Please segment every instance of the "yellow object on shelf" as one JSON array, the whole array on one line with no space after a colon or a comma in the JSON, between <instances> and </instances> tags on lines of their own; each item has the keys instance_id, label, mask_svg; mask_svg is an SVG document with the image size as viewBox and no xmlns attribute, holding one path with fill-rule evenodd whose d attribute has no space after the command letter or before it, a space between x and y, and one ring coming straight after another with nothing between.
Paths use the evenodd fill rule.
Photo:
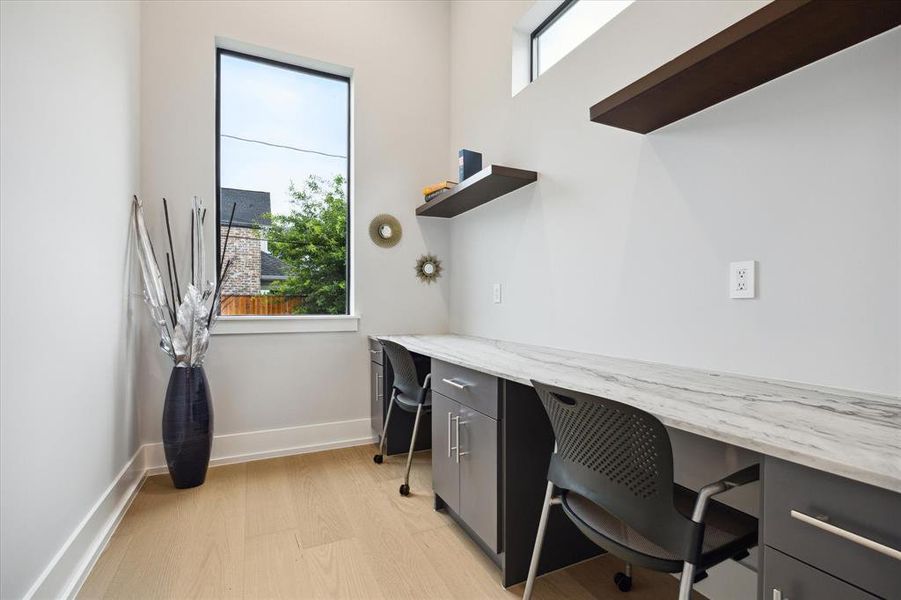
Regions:
<instances>
[{"instance_id":1,"label":"yellow object on shelf","mask_svg":"<svg viewBox=\"0 0 901 600\"><path fill-rule=\"evenodd\" d=\"M449 180L427 186L423 188L423 195L426 196L435 192L445 189L449 189L457 185L456 182L450 181Z\"/></svg>"}]
</instances>

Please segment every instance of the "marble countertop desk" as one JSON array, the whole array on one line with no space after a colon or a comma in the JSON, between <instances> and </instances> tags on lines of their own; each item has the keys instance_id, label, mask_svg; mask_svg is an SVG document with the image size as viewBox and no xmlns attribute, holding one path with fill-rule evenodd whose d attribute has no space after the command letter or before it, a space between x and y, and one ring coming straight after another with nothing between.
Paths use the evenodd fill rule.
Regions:
<instances>
[{"instance_id":1,"label":"marble countertop desk","mask_svg":"<svg viewBox=\"0 0 901 600\"><path fill-rule=\"evenodd\" d=\"M620 401L654 414L667 426L901 493L901 398L659 364L487 339L448 334L444 335L403 335L377 336L397 342L413 352L527 385L531 379Z\"/></svg>"}]
</instances>

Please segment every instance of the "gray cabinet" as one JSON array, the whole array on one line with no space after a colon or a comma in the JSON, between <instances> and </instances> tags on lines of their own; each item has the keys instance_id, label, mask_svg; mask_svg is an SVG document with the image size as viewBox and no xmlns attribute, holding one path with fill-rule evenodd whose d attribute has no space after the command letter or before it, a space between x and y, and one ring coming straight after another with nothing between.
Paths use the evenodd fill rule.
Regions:
<instances>
[{"instance_id":1,"label":"gray cabinet","mask_svg":"<svg viewBox=\"0 0 901 600\"><path fill-rule=\"evenodd\" d=\"M383 366L376 362L370 361L370 379L371 391L370 398L371 420L371 427L373 432L376 436L380 436L383 428L383 419L385 407L383 377Z\"/></svg>"},{"instance_id":2,"label":"gray cabinet","mask_svg":"<svg viewBox=\"0 0 901 600\"><path fill-rule=\"evenodd\" d=\"M801 578L803 573L798 565L806 564L826 578L820 585L839 585L845 582L881 597L897 597L901 590L901 563L897 551L901 546L901 495L814 469L768 457L764 467L763 506L763 544L766 557L764 581L772 579L769 571L771 563L783 570L795 565ZM783 592L783 598L846 598L871 597L837 593L818 596L806 591L804 596L787 594ZM774 583L766 583L764 598L770 600ZM782 560L782 556L798 559L793 563ZM798 589L822 589L806 583L810 587ZM803 576L805 583L813 575Z\"/></svg>"},{"instance_id":3,"label":"gray cabinet","mask_svg":"<svg viewBox=\"0 0 901 600\"><path fill-rule=\"evenodd\" d=\"M547 484L548 465L554 448L554 437L545 411L533 388L454 364L432 359L432 474L436 510L446 508L450 515L501 570L503 587L508 587L524 581L528 571ZM559 510L554 510L549 520L539 572L543 574L585 560L604 551L593 543Z\"/></svg>"},{"instance_id":4,"label":"gray cabinet","mask_svg":"<svg viewBox=\"0 0 901 600\"><path fill-rule=\"evenodd\" d=\"M440 393L433 389L432 398L433 407L432 434L433 443L432 462L433 491L485 545L495 552L500 551L498 508L499 455L498 451L499 425L497 420Z\"/></svg>"},{"instance_id":5,"label":"gray cabinet","mask_svg":"<svg viewBox=\"0 0 901 600\"><path fill-rule=\"evenodd\" d=\"M384 353L381 346L377 341L370 339L369 344L370 368L370 399L371 429L376 436L380 436L383 428L385 409L385 394L386 388L384 378L385 369L384 364Z\"/></svg>"},{"instance_id":6,"label":"gray cabinet","mask_svg":"<svg viewBox=\"0 0 901 600\"><path fill-rule=\"evenodd\" d=\"M764 554L764 569L763 600L769 600L876 600L876 597L771 548L766 548Z\"/></svg>"}]
</instances>

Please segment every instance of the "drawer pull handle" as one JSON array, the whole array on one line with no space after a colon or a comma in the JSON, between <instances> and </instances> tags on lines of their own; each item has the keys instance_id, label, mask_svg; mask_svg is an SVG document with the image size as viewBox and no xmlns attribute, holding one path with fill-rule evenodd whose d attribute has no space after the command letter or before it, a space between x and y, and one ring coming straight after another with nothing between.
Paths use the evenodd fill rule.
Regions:
<instances>
[{"instance_id":1,"label":"drawer pull handle","mask_svg":"<svg viewBox=\"0 0 901 600\"><path fill-rule=\"evenodd\" d=\"M459 464L460 457L471 453L467 451L461 451L460 430L461 426L465 425L469 422L465 421L462 421L459 416L455 417L457 421L457 441L456 456L456 460Z\"/></svg>"},{"instance_id":2,"label":"drawer pull handle","mask_svg":"<svg viewBox=\"0 0 901 600\"><path fill-rule=\"evenodd\" d=\"M470 386L468 385L470 384L460 383L452 379L443 378L442 381L447 384L460 390L463 390Z\"/></svg>"},{"instance_id":3,"label":"drawer pull handle","mask_svg":"<svg viewBox=\"0 0 901 600\"><path fill-rule=\"evenodd\" d=\"M790 510L791 517L817 528L848 540L900 561L901 561L901 551L833 525L825 521L825 517L815 518L795 510Z\"/></svg>"},{"instance_id":4,"label":"drawer pull handle","mask_svg":"<svg viewBox=\"0 0 901 600\"><path fill-rule=\"evenodd\" d=\"M452 445L452 413L448 411L447 416L447 438L448 442L447 449L447 456L449 459L452 458L452 452L454 448Z\"/></svg>"},{"instance_id":5,"label":"drawer pull handle","mask_svg":"<svg viewBox=\"0 0 901 600\"><path fill-rule=\"evenodd\" d=\"M460 462L460 416L454 416L453 419L455 422L456 444L454 448L456 452L455 460L456 464Z\"/></svg>"}]
</instances>

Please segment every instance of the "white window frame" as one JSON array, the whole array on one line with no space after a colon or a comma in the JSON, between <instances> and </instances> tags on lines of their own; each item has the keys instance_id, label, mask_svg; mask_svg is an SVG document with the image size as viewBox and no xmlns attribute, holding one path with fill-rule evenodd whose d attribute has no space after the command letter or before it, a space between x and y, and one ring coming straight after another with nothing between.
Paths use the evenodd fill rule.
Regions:
<instances>
[{"instance_id":1,"label":"white window frame","mask_svg":"<svg viewBox=\"0 0 901 600\"><path fill-rule=\"evenodd\" d=\"M303 57L246 43L238 40L216 36L213 52L218 66L219 50L248 55L347 78L349 82L350 113L349 117L348 214L348 314L340 315L220 315L211 330L211 335L296 333L355 332L359 330L360 317L356 309L355 290L355 244L351 243L354 229L354 158L355 120L354 89L355 85L352 68ZM216 235L216 248L220 244ZM218 97L215 109L218 113ZM217 181L219 166L217 161ZM215 206L218 211L218 198Z\"/></svg>"},{"instance_id":2,"label":"white window frame","mask_svg":"<svg viewBox=\"0 0 901 600\"><path fill-rule=\"evenodd\" d=\"M515 96L540 78L539 67L540 60L539 37L548 30L580 0L537 0L515 25L512 34L512 58L511 95ZM594 31L558 59L555 63L565 59L568 54L584 43L620 14L624 7L598 26ZM593 0L583 0L588 2Z\"/></svg>"},{"instance_id":3,"label":"white window frame","mask_svg":"<svg viewBox=\"0 0 901 600\"><path fill-rule=\"evenodd\" d=\"M577 0L563 0L541 23L530 32L529 53L529 72L530 82L535 81L539 75L539 64L538 39L541 34L548 29L567 11L575 4Z\"/></svg>"},{"instance_id":4,"label":"white window frame","mask_svg":"<svg viewBox=\"0 0 901 600\"><path fill-rule=\"evenodd\" d=\"M359 330L359 315L353 315L230 315L219 317L211 331L211 335L260 334L287 333L355 332Z\"/></svg>"}]
</instances>

